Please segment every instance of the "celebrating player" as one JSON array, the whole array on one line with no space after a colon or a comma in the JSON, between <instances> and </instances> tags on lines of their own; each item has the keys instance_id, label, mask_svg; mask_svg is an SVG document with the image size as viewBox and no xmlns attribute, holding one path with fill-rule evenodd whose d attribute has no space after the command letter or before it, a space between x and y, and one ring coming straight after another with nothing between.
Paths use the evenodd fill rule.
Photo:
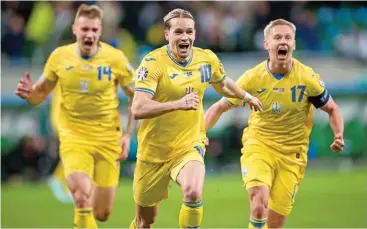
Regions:
<instances>
[{"instance_id":1,"label":"celebrating player","mask_svg":"<svg viewBox=\"0 0 367 229\"><path fill-rule=\"evenodd\" d=\"M241 162L243 181L249 195L251 214L249 228L260 228L264 227L275 228L282 227L293 206L296 193L303 178L306 164L308 147L313 118L313 110L311 105L328 113L331 127L335 135L331 148L335 152L341 151L344 145L343 136L344 127L342 117L338 107L329 94L319 76L313 69L303 64L292 57L295 46L295 37L296 27L291 23L282 19L278 19L267 25L264 31L265 42L264 47L269 53L269 60L263 62L243 74L236 83L239 87L258 97L262 102L265 110L261 113L253 111L248 122L248 127L244 130L242 139L243 143ZM205 115L205 126L208 131L216 122L222 114L233 107L241 107L244 101L225 97L210 107Z\"/></svg>"},{"instance_id":2,"label":"celebrating player","mask_svg":"<svg viewBox=\"0 0 367 229\"><path fill-rule=\"evenodd\" d=\"M20 80L15 93L32 104L38 104L45 100L58 81L61 88L61 103L59 124L60 156L63 163L68 186L73 196L75 204L74 227L79 228L97 228L96 220L106 221L112 209L115 196L115 191L119 178L119 160L125 159L128 154L131 136L135 123L131 117L130 108L127 131L122 137L118 109L118 102L117 85L119 84L131 102L133 95L133 90L132 86L134 71L130 66L126 58L122 52L106 44L99 41L102 31L101 22L103 13L97 5L90 6L82 4L78 10L73 27L73 32L77 39L76 43L58 48L52 52L46 64L42 77L33 85L29 74Z\"/></svg>"},{"instance_id":3,"label":"celebrating player","mask_svg":"<svg viewBox=\"0 0 367 229\"><path fill-rule=\"evenodd\" d=\"M136 216L129 228L148 228L152 226L156 217L159 202L167 198L168 184L171 179L181 186L183 193L183 202L179 217L179 228L192 228L200 226L203 212L202 191L204 180L205 170L203 157L205 152L204 139L204 114L202 104L203 95L208 85L212 84L215 90L221 94L230 97L234 97L242 101L248 101L261 110L261 105L258 99L237 87L233 81L226 77L223 67L215 54L211 51L193 47L193 43L195 39L195 30L193 17L187 10L175 9L167 14L164 18L165 30L165 37L169 44L153 51L144 58L138 69L137 78L135 85L135 93L132 108L133 116L137 119L142 119L138 134L138 157L134 177L134 198L136 205Z\"/></svg>"}]
</instances>

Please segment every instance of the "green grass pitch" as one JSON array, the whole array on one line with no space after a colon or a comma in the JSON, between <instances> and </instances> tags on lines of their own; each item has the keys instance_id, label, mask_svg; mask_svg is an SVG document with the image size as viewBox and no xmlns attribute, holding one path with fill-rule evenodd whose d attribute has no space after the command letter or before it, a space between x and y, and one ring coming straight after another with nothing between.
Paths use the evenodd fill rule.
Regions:
<instances>
[{"instance_id":1,"label":"green grass pitch","mask_svg":"<svg viewBox=\"0 0 367 229\"><path fill-rule=\"evenodd\" d=\"M366 167L342 173L335 170L309 169L297 195L295 207L284 227L305 228L367 228L366 208L367 204L367 176ZM18 186L2 185L2 202L1 224L3 228L73 228L73 206L60 204L53 197L51 192L45 184L29 184ZM247 193L242 187L242 181L239 173L216 175L207 175L204 192L204 216L202 228L246 228L248 224L249 212ZM132 180L123 178L119 187L114 210L109 221L105 223L99 223L100 228L128 228L134 214L134 206L132 198ZM178 216L181 203L181 190L171 182L169 199L161 204L155 228L178 228Z\"/></svg>"}]
</instances>

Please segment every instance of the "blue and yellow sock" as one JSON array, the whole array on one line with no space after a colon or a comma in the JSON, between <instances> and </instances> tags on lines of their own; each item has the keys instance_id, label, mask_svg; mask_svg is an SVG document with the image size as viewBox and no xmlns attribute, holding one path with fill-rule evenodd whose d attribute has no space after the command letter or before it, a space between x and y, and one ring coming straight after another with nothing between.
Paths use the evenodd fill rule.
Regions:
<instances>
[{"instance_id":1,"label":"blue and yellow sock","mask_svg":"<svg viewBox=\"0 0 367 229\"><path fill-rule=\"evenodd\" d=\"M80 228L88 228L86 229L94 228L92 229L98 228L96 221L94 217L92 208L77 208L75 209L74 220L74 227L75 229Z\"/></svg>"},{"instance_id":2,"label":"blue and yellow sock","mask_svg":"<svg viewBox=\"0 0 367 229\"><path fill-rule=\"evenodd\" d=\"M267 218L259 219L257 219L251 216L250 218L249 227L250 228L268 228L266 222L267 222Z\"/></svg>"},{"instance_id":3,"label":"blue and yellow sock","mask_svg":"<svg viewBox=\"0 0 367 229\"><path fill-rule=\"evenodd\" d=\"M182 206L181 207L179 218L179 224L180 228L197 228L201 225L203 214L203 203L200 199L200 201L192 202L183 202Z\"/></svg>"}]
</instances>

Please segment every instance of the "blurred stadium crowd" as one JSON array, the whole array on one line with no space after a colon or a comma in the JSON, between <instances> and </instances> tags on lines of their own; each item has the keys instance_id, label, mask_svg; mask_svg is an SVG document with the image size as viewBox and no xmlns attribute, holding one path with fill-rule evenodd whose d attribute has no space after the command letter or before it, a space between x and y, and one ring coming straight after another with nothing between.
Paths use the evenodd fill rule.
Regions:
<instances>
[{"instance_id":1,"label":"blurred stadium crowd","mask_svg":"<svg viewBox=\"0 0 367 229\"><path fill-rule=\"evenodd\" d=\"M105 12L104 19L104 30L102 39L125 52L132 63L138 63L142 56L151 50L165 44L162 18L169 10L179 7L190 10L196 18L197 26L197 46L204 48L209 48L216 52L238 52L258 50L263 48L263 29L269 21L278 18L282 18L293 21L297 27L297 49L316 50L320 52L337 53L358 59L367 60L367 8L365 2L324 2L308 1L286 2L269 2L251 1L237 2L227 1L203 2L195 1L181 2L177 1L169 2L145 2L89 1L85 3L100 5ZM76 8L84 2L69 1L65 2L57 1L22 2L14 1L8 1L2 4L2 52L12 64L33 63L43 62L54 48L63 43L68 43L73 40L71 29Z\"/></svg>"},{"instance_id":2,"label":"blurred stadium crowd","mask_svg":"<svg viewBox=\"0 0 367 229\"><path fill-rule=\"evenodd\" d=\"M1 4L2 15L1 36L2 66L14 67L21 66L40 66L57 46L74 41L71 29L76 9L81 3L98 4L104 10L103 31L102 40L124 51L135 67L146 53L166 43L163 32L164 28L162 19L166 13L177 7L187 9L192 12L196 20L197 35L196 46L211 49L215 52L247 52L263 50L263 29L272 19L281 18L293 21L297 27L297 49L315 51L327 55L338 55L361 61L367 61L367 7L365 2L331 2L327 1L267 2L253 1L239 2L225 1L205 2L193 1L155 2L103 1L99 2L49 1L7 1ZM18 175L25 175L27 179L38 180L48 176L52 172L57 161L57 144L50 130L45 132L44 137L31 134L15 141L10 137L1 135L1 166L2 182ZM212 156L208 163L223 165L232 160L241 147L241 137L244 126L240 120L235 120L221 130L220 134L211 137L211 142L207 152ZM357 131L359 138L355 138L357 143L355 152L360 153L365 149L363 142L367 135L364 127L358 122L351 127L350 132ZM325 129L313 129L319 141L326 134ZM48 123L48 116L42 117L37 112L37 121ZM133 140L131 149L136 150L136 139ZM328 148L329 138L324 145ZM312 156L312 146L309 154Z\"/></svg>"}]
</instances>

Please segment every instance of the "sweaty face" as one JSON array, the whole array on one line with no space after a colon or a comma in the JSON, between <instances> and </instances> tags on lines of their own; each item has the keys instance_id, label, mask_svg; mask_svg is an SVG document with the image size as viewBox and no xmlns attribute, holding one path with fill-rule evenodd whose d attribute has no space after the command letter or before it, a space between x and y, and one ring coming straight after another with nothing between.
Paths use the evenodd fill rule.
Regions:
<instances>
[{"instance_id":1,"label":"sweaty face","mask_svg":"<svg viewBox=\"0 0 367 229\"><path fill-rule=\"evenodd\" d=\"M101 35L101 31L102 29L101 24L101 20L98 18L90 19L92 18L84 17L83 16L78 18L76 22L73 26L73 32L76 37L77 41L79 45L80 51L83 55L89 55L93 52L97 50L98 42Z\"/></svg>"},{"instance_id":2,"label":"sweaty face","mask_svg":"<svg viewBox=\"0 0 367 229\"><path fill-rule=\"evenodd\" d=\"M195 40L195 34L194 21L189 18L174 18L169 21L171 26L171 28L165 31L166 40L168 40L171 51L174 55L180 59L186 59L190 55L193 44Z\"/></svg>"},{"instance_id":3,"label":"sweaty face","mask_svg":"<svg viewBox=\"0 0 367 229\"><path fill-rule=\"evenodd\" d=\"M295 48L295 35L291 27L287 25L276 25L270 29L268 36L266 37L264 47L268 50L270 58L280 63L284 63L292 60L292 54Z\"/></svg>"}]
</instances>

